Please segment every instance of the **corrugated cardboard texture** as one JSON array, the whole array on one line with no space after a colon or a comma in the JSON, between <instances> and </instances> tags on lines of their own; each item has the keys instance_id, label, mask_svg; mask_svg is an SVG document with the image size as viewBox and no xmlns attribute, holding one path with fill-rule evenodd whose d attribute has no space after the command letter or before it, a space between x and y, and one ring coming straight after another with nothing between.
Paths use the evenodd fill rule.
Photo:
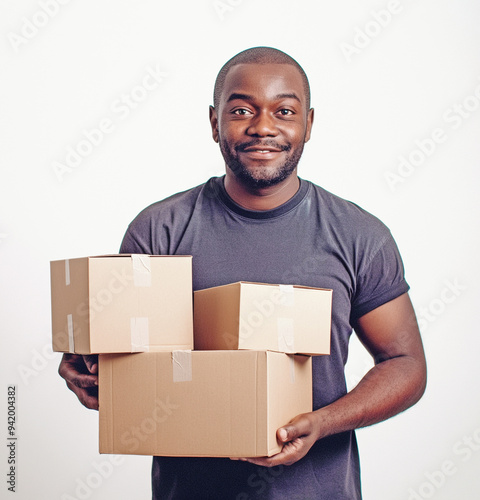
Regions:
<instances>
[{"instance_id":1,"label":"corrugated cardboard texture","mask_svg":"<svg viewBox=\"0 0 480 500\"><path fill-rule=\"evenodd\" d=\"M196 350L240 349L265 350L312 355L330 354L332 290L295 286L274 285L244 282L230 284L194 292L194 342Z\"/></svg>"},{"instance_id":2,"label":"corrugated cardboard texture","mask_svg":"<svg viewBox=\"0 0 480 500\"><path fill-rule=\"evenodd\" d=\"M191 256L141 256L146 262L126 255L79 258L69 260L70 285L65 282L65 261L51 261L52 317L53 350L63 352L74 352L79 354L146 351L153 347L167 350L180 349L191 349L193 345L192 276ZM68 326L67 319L70 314L73 320L74 351L68 341Z\"/></svg>"},{"instance_id":3,"label":"corrugated cardboard texture","mask_svg":"<svg viewBox=\"0 0 480 500\"><path fill-rule=\"evenodd\" d=\"M174 456L244 457L272 455L280 451L276 438L276 430L298 414L312 410L312 383L311 358L263 351L191 351L191 381L173 382L173 353L157 352L130 354L101 355L99 365L100 453Z\"/></svg>"}]
</instances>

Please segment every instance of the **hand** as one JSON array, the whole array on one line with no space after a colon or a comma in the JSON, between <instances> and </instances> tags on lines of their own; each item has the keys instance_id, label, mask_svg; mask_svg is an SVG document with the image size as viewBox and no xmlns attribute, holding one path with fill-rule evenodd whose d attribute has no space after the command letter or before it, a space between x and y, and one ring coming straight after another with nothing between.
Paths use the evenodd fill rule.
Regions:
<instances>
[{"instance_id":1,"label":"hand","mask_svg":"<svg viewBox=\"0 0 480 500\"><path fill-rule=\"evenodd\" d=\"M86 355L64 354L58 370L61 377L65 379L68 388L74 392L80 401L86 408L98 410L98 355Z\"/></svg>"},{"instance_id":2,"label":"hand","mask_svg":"<svg viewBox=\"0 0 480 500\"><path fill-rule=\"evenodd\" d=\"M282 427L277 430L277 438L283 445L282 451L271 457L239 458L232 458L232 460L237 460L246 461L261 466L272 467L280 465L290 465L296 462L305 456L318 438L317 422L318 418L316 414L312 412L299 415L290 421L287 425Z\"/></svg>"}]
</instances>

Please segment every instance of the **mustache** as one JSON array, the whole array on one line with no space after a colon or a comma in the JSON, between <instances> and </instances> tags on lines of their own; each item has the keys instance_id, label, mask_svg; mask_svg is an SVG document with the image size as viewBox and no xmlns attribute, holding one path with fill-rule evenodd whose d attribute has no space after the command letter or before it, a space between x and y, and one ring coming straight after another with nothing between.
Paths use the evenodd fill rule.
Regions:
<instances>
[{"instance_id":1,"label":"mustache","mask_svg":"<svg viewBox=\"0 0 480 500\"><path fill-rule=\"evenodd\" d=\"M283 151L288 151L292 148L290 144L282 145L273 140L268 140L264 141L258 140L247 142L236 145L234 149L237 153L243 151L248 148L256 146L267 147L274 148Z\"/></svg>"}]
</instances>

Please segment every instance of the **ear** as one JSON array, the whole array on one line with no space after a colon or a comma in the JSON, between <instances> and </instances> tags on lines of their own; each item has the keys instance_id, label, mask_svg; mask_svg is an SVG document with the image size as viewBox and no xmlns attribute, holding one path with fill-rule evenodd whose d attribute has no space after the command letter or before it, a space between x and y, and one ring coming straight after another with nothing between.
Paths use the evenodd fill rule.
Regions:
<instances>
[{"instance_id":1,"label":"ear","mask_svg":"<svg viewBox=\"0 0 480 500\"><path fill-rule=\"evenodd\" d=\"M217 113L214 107L213 106L209 106L209 117L212 130L212 136L214 141L218 143L219 142L219 138L218 123Z\"/></svg>"},{"instance_id":2,"label":"ear","mask_svg":"<svg viewBox=\"0 0 480 500\"><path fill-rule=\"evenodd\" d=\"M305 138L305 142L308 142L310 138L314 119L314 109L312 108L311 107L307 114L307 121Z\"/></svg>"}]
</instances>

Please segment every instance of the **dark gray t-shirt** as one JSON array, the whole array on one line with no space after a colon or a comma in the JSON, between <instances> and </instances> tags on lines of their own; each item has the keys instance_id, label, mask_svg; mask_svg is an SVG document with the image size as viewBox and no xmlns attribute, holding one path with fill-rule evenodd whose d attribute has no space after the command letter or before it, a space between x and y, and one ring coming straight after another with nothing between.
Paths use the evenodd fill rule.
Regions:
<instances>
[{"instance_id":1,"label":"dark gray t-shirt","mask_svg":"<svg viewBox=\"0 0 480 500\"><path fill-rule=\"evenodd\" d=\"M223 183L224 177L218 177L190 190L176 194L143 210L129 226L119 252L193 256L193 285L195 290L240 281L303 285L333 289L331 355L313 357L313 392L314 410L326 405L346 394L344 370L353 321L368 312L408 291L401 259L389 229L376 218L359 207L332 194L308 181L301 180L299 190L287 203L271 211L251 211L238 206L226 193ZM358 451L354 432L345 432L318 441L304 458L295 464L270 469L221 458L184 458L154 457L152 480L154 498L197 499L302 499L354 500L361 498Z\"/></svg>"}]
</instances>

